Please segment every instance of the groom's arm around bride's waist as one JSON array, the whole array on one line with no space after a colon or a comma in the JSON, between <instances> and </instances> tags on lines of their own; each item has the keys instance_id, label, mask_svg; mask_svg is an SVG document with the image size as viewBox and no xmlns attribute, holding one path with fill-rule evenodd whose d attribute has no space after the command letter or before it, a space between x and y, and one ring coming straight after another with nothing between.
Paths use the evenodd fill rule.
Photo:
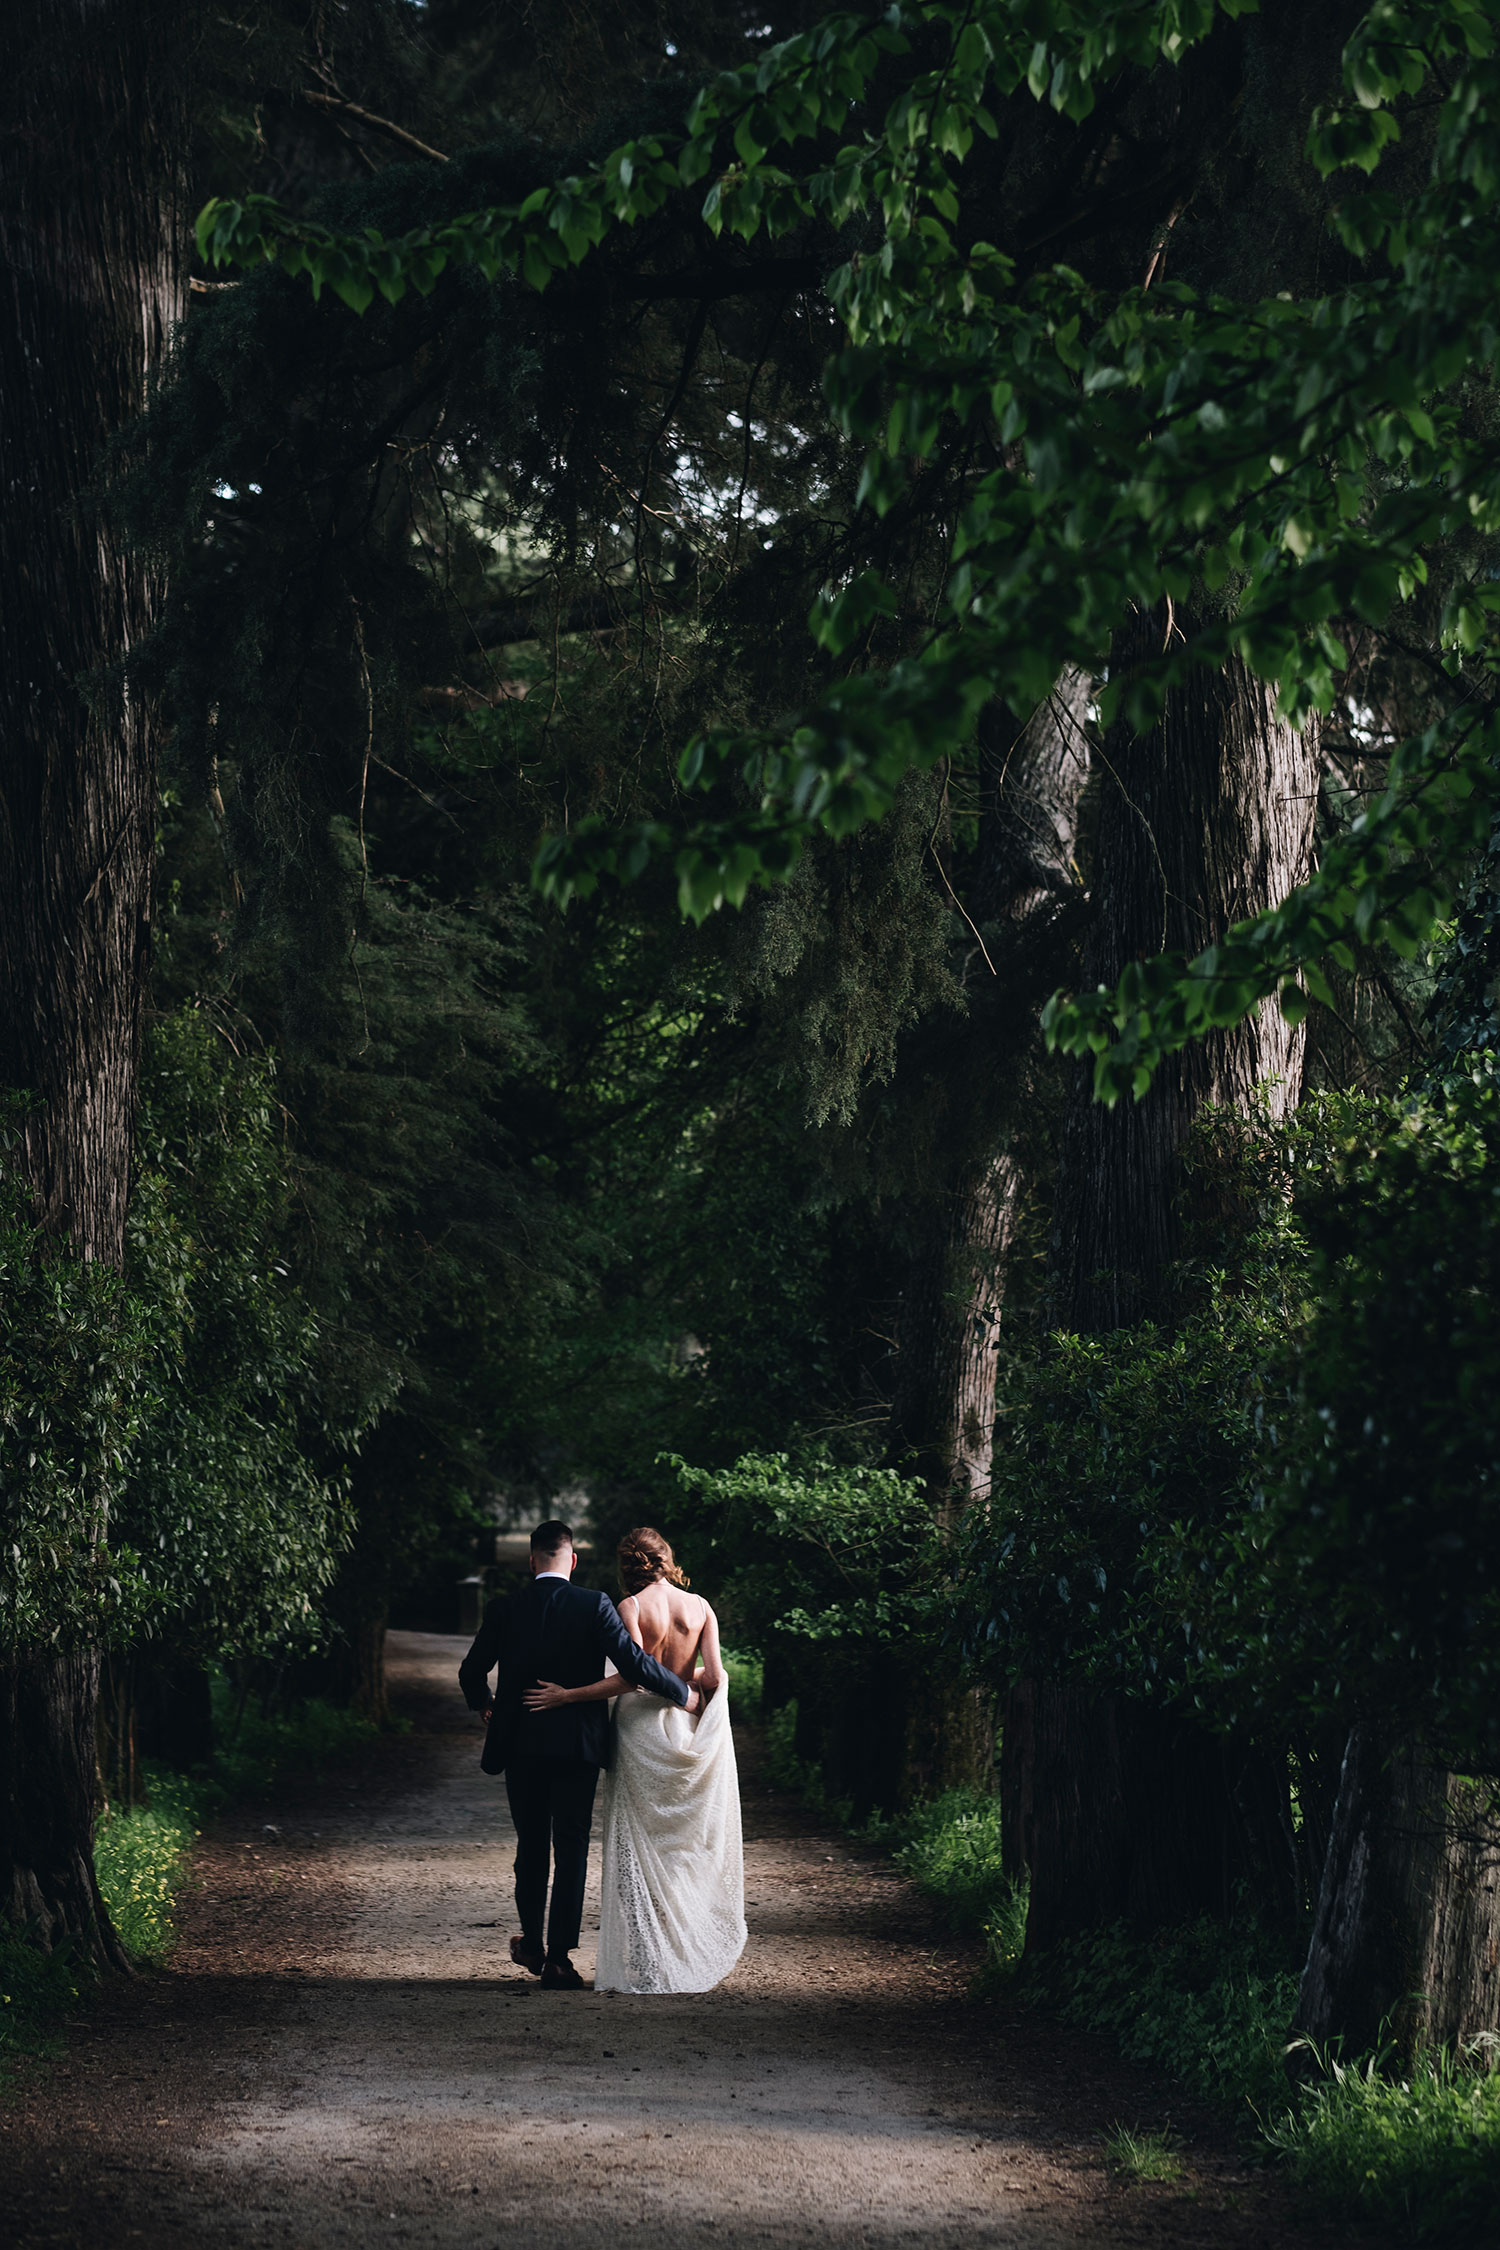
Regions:
<instances>
[{"instance_id":1,"label":"groom's arm around bride's waist","mask_svg":"<svg viewBox=\"0 0 1500 2250\"><path fill-rule=\"evenodd\" d=\"M613 1602L602 1593L572 1588L538 1647L529 1648L527 1628L535 1624L528 1611L519 1623L512 1609L513 1597L497 1596L488 1603L477 1635L459 1668L459 1684L469 1708L487 1717L493 1705L487 1675L498 1666L501 1680L496 1694L505 1699L508 1680L519 1716L520 1692L545 1673L572 1686L603 1678L606 1658L626 1681L683 1708L694 1700L686 1682L655 1660L631 1638ZM510 1645L517 1630L521 1641Z\"/></svg>"}]
</instances>

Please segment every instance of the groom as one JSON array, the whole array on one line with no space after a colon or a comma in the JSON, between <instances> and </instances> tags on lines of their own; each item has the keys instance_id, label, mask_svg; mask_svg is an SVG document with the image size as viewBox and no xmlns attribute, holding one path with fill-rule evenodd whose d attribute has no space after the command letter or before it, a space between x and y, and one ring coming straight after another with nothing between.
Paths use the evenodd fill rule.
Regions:
<instances>
[{"instance_id":1,"label":"groom","mask_svg":"<svg viewBox=\"0 0 1500 2250\"><path fill-rule=\"evenodd\" d=\"M606 1656L627 1680L694 1712L700 1695L633 1642L608 1596L572 1585L577 1556L569 1526L549 1520L530 1534L530 1583L488 1604L479 1632L460 1667L459 1682L468 1704L488 1721L481 1767L489 1774L505 1773L508 1799L518 1841L514 1868L521 1935L510 1940L511 1958L553 1989L583 1989L583 1980L568 1957L579 1941L594 1795L610 1742L608 1701L599 1698L528 1714L521 1699L540 1680L571 1688L603 1679ZM554 1860L551 1909L542 1941L549 1872ZM487 1675L498 1664L498 1684L492 1698Z\"/></svg>"}]
</instances>

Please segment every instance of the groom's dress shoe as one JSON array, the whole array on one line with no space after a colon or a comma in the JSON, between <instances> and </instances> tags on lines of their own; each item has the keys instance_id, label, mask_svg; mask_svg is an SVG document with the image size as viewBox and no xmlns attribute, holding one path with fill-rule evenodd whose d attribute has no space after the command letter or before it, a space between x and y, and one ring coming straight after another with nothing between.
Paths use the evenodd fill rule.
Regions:
<instances>
[{"instance_id":1,"label":"groom's dress shoe","mask_svg":"<svg viewBox=\"0 0 1500 2250\"><path fill-rule=\"evenodd\" d=\"M545 1957L541 1945L529 1943L524 1936L516 1936L509 1941L511 1961L540 1977L544 1973Z\"/></svg>"},{"instance_id":2,"label":"groom's dress shoe","mask_svg":"<svg viewBox=\"0 0 1500 2250\"><path fill-rule=\"evenodd\" d=\"M586 1990L584 1979L568 1959L555 1960L548 1959L541 1970L541 1984L544 1989Z\"/></svg>"}]
</instances>

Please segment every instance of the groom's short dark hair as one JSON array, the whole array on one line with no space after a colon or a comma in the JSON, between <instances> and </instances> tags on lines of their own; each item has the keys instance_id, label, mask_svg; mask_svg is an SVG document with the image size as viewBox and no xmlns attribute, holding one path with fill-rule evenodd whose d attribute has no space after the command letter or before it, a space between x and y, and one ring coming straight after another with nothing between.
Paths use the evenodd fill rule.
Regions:
<instances>
[{"instance_id":1,"label":"groom's short dark hair","mask_svg":"<svg viewBox=\"0 0 1500 2250\"><path fill-rule=\"evenodd\" d=\"M553 1519L542 1523L533 1530L530 1537L530 1548L534 1554L549 1558L554 1557L566 1547L571 1548L574 1544L573 1534L570 1526L564 1522Z\"/></svg>"}]
</instances>

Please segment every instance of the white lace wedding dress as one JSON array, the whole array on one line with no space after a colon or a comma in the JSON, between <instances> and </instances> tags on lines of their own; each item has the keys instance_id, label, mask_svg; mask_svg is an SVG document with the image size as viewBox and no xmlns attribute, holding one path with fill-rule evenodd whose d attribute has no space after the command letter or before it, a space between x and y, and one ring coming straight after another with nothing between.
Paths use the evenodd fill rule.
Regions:
<instances>
[{"instance_id":1,"label":"white lace wedding dress","mask_svg":"<svg viewBox=\"0 0 1500 2250\"><path fill-rule=\"evenodd\" d=\"M697 1718L645 1691L629 1691L618 1698L614 1763L604 1782L601 1926L595 1989L640 1993L695 1993L717 1986L735 1965L745 1945L741 1811L726 1681Z\"/></svg>"}]
</instances>

